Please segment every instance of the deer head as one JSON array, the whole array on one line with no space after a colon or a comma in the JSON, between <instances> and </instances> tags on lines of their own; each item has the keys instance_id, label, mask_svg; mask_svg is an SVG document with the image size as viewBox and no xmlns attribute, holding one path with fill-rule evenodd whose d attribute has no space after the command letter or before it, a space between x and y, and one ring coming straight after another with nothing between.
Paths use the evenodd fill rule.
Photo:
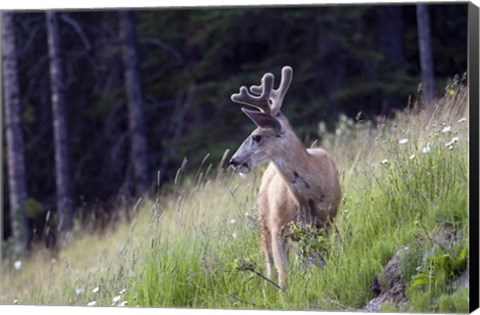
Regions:
<instances>
[{"instance_id":1,"label":"deer head","mask_svg":"<svg viewBox=\"0 0 480 315\"><path fill-rule=\"evenodd\" d=\"M231 99L234 102L247 105L255 108L258 110L252 110L242 107L242 110L258 127L249 135L230 160L230 165L239 169L240 173L246 174L260 164L272 159L278 154L285 150L285 146L288 141L286 134L291 129L286 119L280 111L286 93L290 85L293 71L291 67L285 66L282 70L282 75L280 84L278 89L273 89L274 77L271 73L266 73L262 78L260 86L254 85L250 87L250 93L244 85L240 88L239 93L232 94Z\"/></svg>"}]
</instances>

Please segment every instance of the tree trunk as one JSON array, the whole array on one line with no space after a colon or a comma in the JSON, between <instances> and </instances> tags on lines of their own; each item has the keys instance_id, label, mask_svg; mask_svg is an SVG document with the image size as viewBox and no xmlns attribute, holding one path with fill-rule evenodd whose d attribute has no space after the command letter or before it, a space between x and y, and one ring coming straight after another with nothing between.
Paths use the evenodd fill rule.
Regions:
<instances>
[{"instance_id":1,"label":"tree trunk","mask_svg":"<svg viewBox=\"0 0 480 315\"><path fill-rule=\"evenodd\" d=\"M424 101L428 108L434 104L434 77L433 60L431 48L430 29L430 25L428 8L426 4L417 4L416 7L417 17L418 37L419 45L420 63L422 75L422 80Z\"/></svg>"},{"instance_id":2,"label":"tree trunk","mask_svg":"<svg viewBox=\"0 0 480 315\"><path fill-rule=\"evenodd\" d=\"M129 122L131 162L133 166L135 188L137 193L142 194L146 192L150 187L150 181L148 161L148 151L144 119L143 98L141 87L141 79L139 65L139 57L137 40L135 28L135 17L133 12L125 10L120 12L120 27L123 49L124 77L127 97Z\"/></svg>"},{"instance_id":3,"label":"tree trunk","mask_svg":"<svg viewBox=\"0 0 480 315\"><path fill-rule=\"evenodd\" d=\"M389 5L379 6L378 8L379 30L380 28L379 39L380 49L387 65L399 65L405 62L405 59L403 45L403 33L402 10L402 5L390 4Z\"/></svg>"},{"instance_id":4,"label":"tree trunk","mask_svg":"<svg viewBox=\"0 0 480 315\"><path fill-rule=\"evenodd\" d=\"M17 255L29 250L31 238L27 219L24 208L27 197L27 187L24 150L24 141L22 131L22 115L21 111L17 61L17 49L15 40L14 13L2 13L3 23L3 79L5 98L4 97L5 111L5 123L7 150L8 176L9 187L10 209L11 226L14 242L14 250Z\"/></svg>"},{"instance_id":5,"label":"tree trunk","mask_svg":"<svg viewBox=\"0 0 480 315\"><path fill-rule=\"evenodd\" d=\"M168 165L173 157L178 151L178 145L176 142L180 139L182 135L182 131L184 127L184 121L187 110L190 106L194 97L196 87L194 83L193 83L190 88L185 94L185 96L181 95L179 99L175 102L173 111L171 115L169 120L168 125L164 133L164 138L168 138L169 142L166 146L162 153L162 157L159 170L160 174L160 178L156 179L161 183L162 182L167 172Z\"/></svg>"},{"instance_id":6,"label":"tree trunk","mask_svg":"<svg viewBox=\"0 0 480 315\"><path fill-rule=\"evenodd\" d=\"M63 62L61 54L60 36L57 13L47 10L46 15L48 42L48 47L50 66L50 77L52 108L53 125L54 131L55 155L56 184L57 200L58 226L61 238L61 245L65 241L69 231L71 230L73 222L73 206L72 195L71 172L68 140L67 119L67 110L65 100L65 79L63 69Z\"/></svg>"},{"instance_id":7,"label":"tree trunk","mask_svg":"<svg viewBox=\"0 0 480 315\"><path fill-rule=\"evenodd\" d=\"M379 44L379 49L383 57L382 68L381 66L380 71L393 74L404 68L405 59L403 43L403 34L402 5L392 4L377 7L378 24L379 34L378 42ZM396 95L392 93L387 93L384 91L380 91L379 94L382 100L382 104L380 110L380 115L384 116L389 114L394 108L401 108L403 101Z\"/></svg>"}]
</instances>

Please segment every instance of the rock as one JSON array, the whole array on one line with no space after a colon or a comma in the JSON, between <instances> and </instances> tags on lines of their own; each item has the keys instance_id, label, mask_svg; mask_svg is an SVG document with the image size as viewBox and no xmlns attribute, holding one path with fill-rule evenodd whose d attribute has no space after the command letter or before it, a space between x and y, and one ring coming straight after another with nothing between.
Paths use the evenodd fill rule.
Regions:
<instances>
[{"instance_id":1,"label":"rock","mask_svg":"<svg viewBox=\"0 0 480 315\"><path fill-rule=\"evenodd\" d=\"M397 251L383 269L383 275L386 281L382 286L376 276L374 279L371 287L374 293L378 296L369 301L363 309L368 312L378 312L383 304L387 302L391 302L397 307L407 302L405 295L405 285L401 281L400 258L408 249L408 247L404 247Z\"/></svg>"},{"instance_id":2,"label":"rock","mask_svg":"<svg viewBox=\"0 0 480 315\"><path fill-rule=\"evenodd\" d=\"M455 288L469 288L469 270L467 269L455 280L454 284Z\"/></svg>"},{"instance_id":3,"label":"rock","mask_svg":"<svg viewBox=\"0 0 480 315\"><path fill-rule=\"evenodd\" d=\"M383 304L387 302L391 302L397 307L407 302L405 295L405 285L401 283L395 283L393 287L386 291L382 293L377 297L369 301L364 308L365 311L370 312L378 312Z\"/></svg>"},{"instance_id":4,"label":"rock","mask_svg":"<svg viewBox=\"0 0 480 315\"><path fill-rule=\"evenodd\" d=\"M407 245L401 249L397 251L384 268L383 273L387 281L387 289L392 287L397 283L401 281L400 259L401 255L405 254L409 249Z\"/></svg>"}]
</instances>

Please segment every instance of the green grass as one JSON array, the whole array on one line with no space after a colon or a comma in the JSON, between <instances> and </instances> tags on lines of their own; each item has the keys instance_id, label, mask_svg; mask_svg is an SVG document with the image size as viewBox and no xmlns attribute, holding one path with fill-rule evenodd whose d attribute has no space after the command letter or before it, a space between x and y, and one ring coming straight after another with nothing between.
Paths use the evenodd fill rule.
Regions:
<instances>
[{"instance_id":1,"label":"green grass","mask_svg":"<svg viewBox=\"0 0 480 315\"><path fill-rule=\"evenodd\" d=\"M390 302L381 307L382 311L425 311L458 312L468 310L468 290L455 283L466 268L468 253L468 224L467 205L468 183L468 121L459 121L466 113L466 91L459 90L441 100L442 109L432 114L398 113L394 121L379 122L377 128L343 119L339 121L337 134L322 134L322 145L334 155L340 172L343 196L334 227L326 238L328 252L325 266L302 271L297 268L291 254L288 290L281 292L257 274L264 274L264 260L259 251L258 215L255 202L262 171L258 170L244 179L227 171L204 167L195 174L185 175L180 170L176 183L168 186L153 199L144 201L131 222L118 225L102 235L77 232L70 246L52 261L46 252L39 251L24 261L21 270L14 270L13 261L3 260L1 303L65 305L86 305L94 300L96 305L111 306L127 300L129 306L311 310L342 310L361 309L373 296L370 286L396 251L405 246L410 249L401 259L402 280L405 284L408 303L399 307ZM459 139L446 146L455 137Z\"/></svg>"}]
</instances>

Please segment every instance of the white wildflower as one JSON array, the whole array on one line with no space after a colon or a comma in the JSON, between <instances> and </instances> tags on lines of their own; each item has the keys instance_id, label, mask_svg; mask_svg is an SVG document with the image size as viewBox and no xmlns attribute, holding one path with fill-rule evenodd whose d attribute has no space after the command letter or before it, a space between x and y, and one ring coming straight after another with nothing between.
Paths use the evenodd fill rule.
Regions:
<instances>
[{"instance_id":1,"label":"white wildflower","mask_svg":"<svg viewBox=\"0 0 480 315\"><path fill-rule=\"evenodd\" d=\"M460 119L459 118L458 123L466 122L464 121L468 120L464 117Z\"/></svg>"},{"instance_id":2,"label":"white wildflower","mask_svg":"<svg viewBox=\"0 0 480 315\"><path fill-rule=\"evenodd\" d=\"M446 143L445 146L446 147L451 150L454 148L454 144L459 141L459 138L457 137L453 137L450 142Z\"/></svg>"},{"instance_id":3,"label":"white wildflower","mask_svg":"<svg viewBox=\"0 0 480 315\"><path fill-rule=\"evenodd\" d=\"M233 220L230 220L230 224L235 224L236 223L235 219L231 219Z\"/></svg>"},{"instance_id":4,"label":"white wildflower","mask_svg":"<svg viewBox=\"0 0 480 315\"><path fill-rule=\"evenodd\" d=\"M99 292L99 287L95 287L92 291L92 293L96 293Z\"/></svg>"},{"instance_id":5,"label":"white wildflower","mask_svg":"<svg viewBox=\"0 0 480 315\"><path fill-rule=\"evenodd\" d=\"M381 161L381 165L382 163L384 165L389 163L389 160L387 159L385 159Z\"/></svg>"},{"instance_id":6,"label":"white wildflower","mask_svg":"<svg viewBox=\"0 0 480 315\"><path fill-rule=\"evenodd\" d=\"M423 154L430 152L431 150L430 144L426 144L428 145L423 148L422 149L422 153L425 153Z\"/></svg>"},{"instance_id":7,"label":"white wildflower","mask_svg":"<svg viewBox=\"0 0 480 315\"><path fill-rule=\"evenodd\" d=\"M123 307L128 304L128 301L123 301L118 304L119 307Z\"/></svg>"},{"instance_id":8,"label":"white wildflower","mask_svg":"<svg viewBox=\"0 0 480 315\"><path fill-rule=\"evenodd\" d=\"M16 270L20 270L22 266L22 261L18 260L14 262L14 267Z\"/></svg>"},{"instance_id":9,"label":"white wildflower","mask_svg":"<svg viewBox=\"0 0 480 315\"><path fill-rule=\"evenodd\" d=\"M84 288L76 288L75 291L77 295L79 295L83 293L84 292Z\"/></svg>"},{"instance_id":10,"label":"white wildflower","mask_svg":"<svg viewBox=\"0 0 480 315\"><path fill-rule=\"evenodd\" d=\"M87 306L95 306L96 305L96 301L92 301L88 303Z\"/></svg>"},{"instance_id":11,"label":"white wildflower","mask_svg":"<svg viewBox=\"0 0 480 315\"><path fill-rule=\"evenodd\" d=\"M232 233L232 236L235 240L237 238L237 234L236 233Z\"/></svg>"},{"instance_id":12,"label":"white wildflower","mask_svg":"<svg viewBox=\"0 0 480 315\"><path fill-rule=\"evenodd\" d=\"M119 295L114 297L113 296L112 302L115 303L119 302L121 298L121 296Z\"/></svg>"},{"instance_id":13,"label":"white wildflower","mask_svg":"<svg viewBox=\"0 0 480 315\"><path fill-rule=\"evenodd\" d=\"M413 160L415 158L415 154L413 154L408 158L411 160Z\"/></svg>"},{"instance_id":14,"label":"white wildflower","mask_svg":"<svg viewBox=\"0 0 480 315\"><path fill-rule=\"evenodd\" d=\"M245 212L245 216L248 217L251 215L247 212Z\"/></svg>"},{"instance_id":15,"label":"white wildflower","mask_svg":"<svg viewBox=\"0 0 480 315\"><path fill-rule=\"evenodd\" d=\"M447 126L445 127L440 131L443 133L447 133L451 131L451 126Z\"/></svg>"},{"instance_id":16,"label":"white wildflower","mask_svg":"<svg viewBox=\"0 0 480 315\"><path fill-rule=\"evenodd\" d=\"M460 140L459 139L458 137L453 137L450 142L446 143L445 146L452 145Z\"/></svg>"},{"instance_id":17,"label":"white wildflower","mask_svg":"<svg viewBox=\"0 0 480 315\"><path fill-rule=\"evenodd\" d=\"M13 304L18 304L18 299L14 299L13 302Z\"/></svg>"},{"instance_id":18,"label":"white wildflower","mask_svg":"<svg viewBox=\"0 0 480 315\"><path fill-rule=\"evenodd\" d=\"M399 140L399 144L405 144L409 141L408 140L407 138L404 138Z\"/></svg>"},{"instance_id":19,"label":"white wildflower","mask_svg":"<svg viewBox=\"0 0 480 315\"><path fill-rule=\"evenodd\" d=\"M126 289L125 288L123 289L118 293L121 295L125 293L126 293Z\"/></svg>"}]
</instances>

